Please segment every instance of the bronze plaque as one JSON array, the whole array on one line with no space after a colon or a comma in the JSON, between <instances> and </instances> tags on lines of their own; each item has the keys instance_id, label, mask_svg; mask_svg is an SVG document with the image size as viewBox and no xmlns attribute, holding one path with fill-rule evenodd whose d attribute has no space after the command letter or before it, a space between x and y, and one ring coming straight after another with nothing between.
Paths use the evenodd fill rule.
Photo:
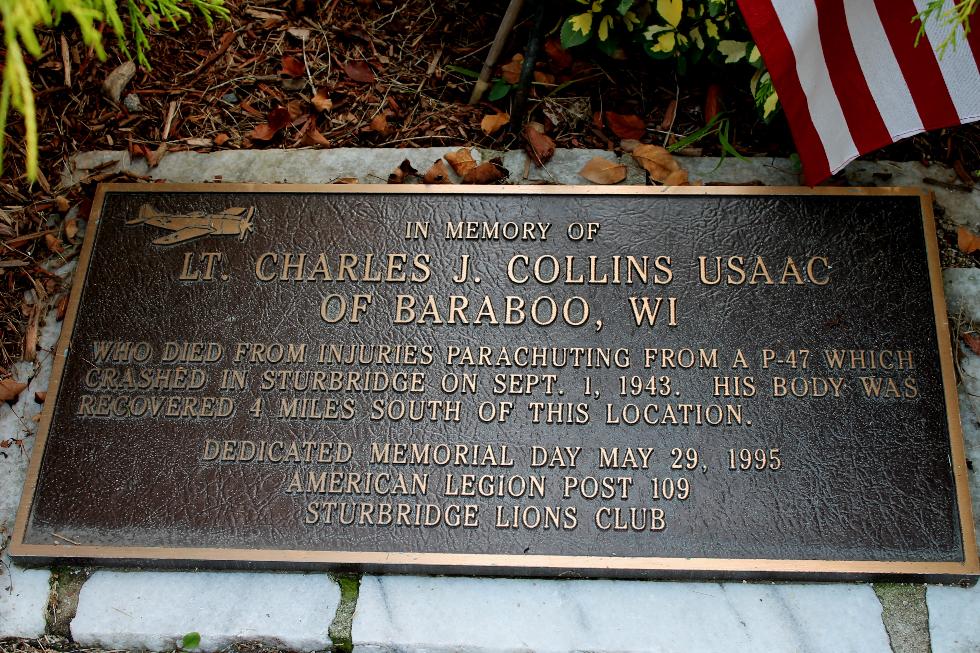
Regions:
<instances>
[{"instance_id":1,"label":"bronze plaque","mask_svg":"<svg viewBox=\"0 0 980 653\"><path fill-rule=\"evenodd\" d=\"M979 572L931 203L920 191L895 189L270 186L248 185L105 185L96 196L11 549L16 560L256 567L326 567L380 571L559 576L868 578L888 575L962 581Z\"/></svg>"}]
</instances>

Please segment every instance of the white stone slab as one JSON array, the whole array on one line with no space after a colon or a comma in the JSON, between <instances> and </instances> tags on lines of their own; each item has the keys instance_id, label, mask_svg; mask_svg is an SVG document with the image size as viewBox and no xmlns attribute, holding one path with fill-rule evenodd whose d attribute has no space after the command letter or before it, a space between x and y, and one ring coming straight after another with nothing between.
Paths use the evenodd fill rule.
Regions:
<instances>
[{"instance_id":1,"label":"white stone slab","mask_svg":"<svg viewBox=\"0 0 980 653\"><path fill-rule=\"evenodd\" d=\"M215 572L144 572L98 571L83 585L75 618L71 622L72 637L79 645L129 649L171 650L187 632L201 633L201 651L213 651L241 641L257 641L266 645L294 650L324 649L332 645L327 632L340 600L339 586L325 574Z\"/></svg>"},{"instance_id":2,"label":"white stone slab","mask_svg":"<svg viewBox=\"0 0 980 653\"><path fill-rule=\"evenodd\" d=\"M960 316L965 320L980 324L980 269L974 268L949 268L943 270L944 288L949 314L955 318Z\"/></svg>"},{"instance_id":3,"label":"white stone slab","mask_svg":"<svg viewBox=\"0 0 980 653\"><path fill-rule=\"evenodd\" d=\"M5 553L0 558L0 638L12 637L35 638L43 634L45 629L45 611L48 603L50 587L50 571L46 569L27 569L13 565Z\"/></svg>"},{"instance_id":4,"label":"white stone slab","mask_svg":"<svg viewBox=\"0 0 980 653\"><path fill-rule=\"evenodd\" d=\"M27 389L23 390L14 404L0 403L0 440L11 440L20 442L0 450L0 531L12 532L13 526L34 441L33 436L37 430L39 416L43 406L35 401L35 391L47 391L53 360L54 347L61 330L61 323L56 321L56 312L52 310L47 313L38 335L40 349L34 362L21 361L13 366L13 377L18 381L28 383Z\"/></svg>"},{"instance_id":5,"label":"white stone slab","mask_svg":"<svg viewBox=\"0 0 980 653\"><path fill-rule=\"evenodd\" d=\"M959 395L959 401L962 429L964 440L965 455L968 461L972 461L973 469L968 471L968 474L977 542L980 543L980 493L980 420L980 397L970 397L961 388ZM978 553L980 553L980 545L978 545Z\"/></svg>"},{"instance_id":6,"label":"white stone slab","mask_svg":"<svg viewBox=\"0 0 980 653\"><path fill-rule=\"evenodd\" d=\"M150 169L143 158L132 160L127 151L95 151L76 154L63 174L60 186L69 188L97 168L100 173L125 171L135 175L174 182L328 183L342 177L356 177L363 183L386 183L389 174L407 157L421 174L435 161L456 147L432 147L428 148L373 148L226 150L208 153L185 151L166 155L155 168ZM927 167L917 162L857 161L846 167L845 174L852 184L878 186L916 186L932 190L952 222L980 229L980 191L951 190L944 186L924 182L926 178L960 187L954 170L939 164ZM645 177L630 156L601 150L557 149L553 158L544 168L528 167L528 177L524 177L526 154L519 150L500 152L470 148L477 162L499 155L510 174L509 183L544 182L566 184L589 184L577 172L594 155L619 160L627 165L628 176L624 184L645 184ZM718 157L677 157L693 181L733 184L800 185L799 169L788 158L754 157L744 160L729 156L719 165ZM118 162L115 166L99 167L111 161Z\"/></svg>"},{"instance_id":7,"label":"white stone slab","mask_svg":"<svg viewBox=\"0 0 980 653\"><path fill-rule=\"evenodd\" d=\"M487 579L404 576L366 576L362 579L352 632L355 651L398 651L402 650L496 652L519 651L642 651L669 652L727 651L776 653L785 651L891 653L881 617L881 605L870 586L685 583L647 582L643 581Z\"/></svg>"},{"instance_id":8,"label":"white stone slab","mask_svg":"<svg viewBox=\"0 0 980 653\"><path fill-rule=\"evenodd\" d=\"M407 157L421 174L444 154L459 148L434 147L413 149L378 148L359 148L219 151L210 153L178 152L166 155L157 167L150 169L143 158L132 160L127 151L95 151L81 153L73 157L61 180L62 187L69 187L95 170L101 172L125 172L158 180L186 183L222 181L228 182L281 183L328 183L340 178L355 177L362 183L386 183L390 173ZM586 162L597 156L621 162L627 166L628 177L621 185L645 185L645 175L629 155L620 156L604 150L572 149L557 149L551 161L544 167L526 166L527 155L519 150L500 152L470 148L477 162L500 156L509 173L508 183L590 184L578 174ZM789 159L758 157L743 161L729 156L720 166L716 157L679 158L682 165L689 170L692 180L713 181L731 184L762 183L774 185L798 185L800 176ZM111 162L116 162L115 166L102 167Z\"/></svg>"},{"instance_id":9,"label":"white stone slab","mask_svg":"<svg viewBox=\"0 0 980 653\"><path fill-rule=\"evenodd\" d=\"M588 149L557 149L552 159L543 168L533 164L527 165L529 156L524 152L517 150L507 152L503 156L504 167L509 171L508 183L517 184L540 183L574 185L588 185L592 183L579 174L583 166L595 156L626 165L627 169L627 177L618 185L646 185L646 175L629 155L618 156L614 152Z\"/></svg>"},{"instance_id":10,"label":"white stone slab","mask_svg":"<svg viewBox=\"0 0 980 653\"><path fill-rule=\"evenodd\" d=\"M953 344L960 350L959 370L962 381L959 393L959 403L966 458L974 463L974 469L968 473L977 538L980 542L980 523L977 519L980 514L980 358L961 342ZM954 324L974 323L980 325L980 268L951 268L943 271L945 292L948 310Z\"/></svg>"},{"instance_id":11,"label":"white stone slab","mask_svg":"<svg viewBox=\"0 0 980 653\"><path fill-rule=\"evenodd\" d=\"M931 586L927 588L927 602L929 613L930 632L933 653L975 653L980 650L980 585L967 589L957 587Z\"/></svg>"},{"instance_id":12,"label":"white stone slab","mask_svg":"<svg viewBox=\"0 0 980 653\"><path fill-rule=\"evenodd\" d=\"M927 167L918 162L866 161L856 161L846 166L845 175L853 185L922 187L935 193L936 199L945 210L947 216L953 223L977 229L980 225L980 190L966 191L952 169L940 164L933 164ZM960 188L952 191L949 187L925 182L924 179L933 179ZM886 179L880 178L883 173L891 176Z\"/></svg>"},{"instance_id":13,"label":"white stone slab","mask_svg":"<svg viewBox=\"0 0 980 653\"><path fill-rule=\"evenodd\" d=\"M385 148L338 148L327 150L300 149L220 151L211 153L177 152L165 156L155 168L149 169L144 158L132 160L127 151L95 151L76 154L62 179L61 186L70 186L96 168L102 172L125 171L133 174L176 183L231 182L275 183L330 183L341 178L357 178L362 183L386 184L390 174L407 158L421 175L442 155L460 148L421 148L407 149ZM480 150L471 147L472 154L477 162L483 161ZM103 169L99 167L110 161L118 161L117 166Z\"/></svg>"},{"instance_id":14,"label":"white stone slab","mask_svg":"<svg viewBox=\"0 0 980 653\"><path fill-rule=\"evenodd\" d=\"M679 159L693 181L698 180L708 183L715 182L731 185L762 184L776 186L793 186L802 184L798 168L788 158L764 157L754 157L744 160L733 157L726 157L722 162L716 157L684 157Z\"/></svg>"}]
</instances>

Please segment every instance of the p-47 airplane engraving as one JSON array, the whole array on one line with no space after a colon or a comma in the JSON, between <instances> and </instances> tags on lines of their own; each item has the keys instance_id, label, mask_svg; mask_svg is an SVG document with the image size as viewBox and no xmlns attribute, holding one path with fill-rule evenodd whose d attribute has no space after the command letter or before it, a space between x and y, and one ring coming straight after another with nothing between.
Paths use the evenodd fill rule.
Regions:
<instances>
[{"instance_id":1,"label":"p-47 airplane engraving","mask_svg":"<svg viewBox=\"0 0 980 653\"><path fill-rule=\"evenodd\" d=\"M167 246L189 241L206 236L218 236L237 235L242 241L254 228L251 219L255 211L254 207L233 207L225 209L218 213L209 213L197 211L186 214L170 214L159 211L149 204L142 204L137 217L126 221L126 225L147 224L173 232L152 240L154 245Z\"/></svg>"}]
</instances>

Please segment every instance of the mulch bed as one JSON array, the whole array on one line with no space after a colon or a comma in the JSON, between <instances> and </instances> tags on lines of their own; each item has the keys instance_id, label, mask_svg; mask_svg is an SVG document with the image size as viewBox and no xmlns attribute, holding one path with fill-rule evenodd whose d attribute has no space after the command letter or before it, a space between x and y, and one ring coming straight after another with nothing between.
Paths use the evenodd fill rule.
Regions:
<instances>
[{"instance_id":1,"label":"mulch bed","mask_svg":"<svg viewBox=\"0 0 980 653\"><path fill-rule=\"evenodd\" d=\"M58 189L61 172L74 152L98 149L125 149L154 163L169 152L259 148L475 146L500 150L524 147L523 136L504 127L488 135L480 125L486 116L509 111L514 94L468 106L473 81L468 71L480 70L506 5L505 0L437 2L422 0L244 2L229 0L231 22L218 22L212 32L201 19L177 32L163 31L151 35L150 70L138 70L116 102L108 97L102 83L126 58L112 48L104 63L82 44L71 24L41 33L44 55L30 65L37 97L42 173L30 187L24 177L23 125L18 115L12 115L0 191L0 231L3 289L0 293L0 378L27 352L48 297L64 298L65 287L49 270L76 255L80 239L78 224L64 219L68 206L78 206L85 217L94 184L111 176L97 171L75 188ZM702 127L716 104L730 122L732 142L745 155L790 156L795 149L783 118L766 125L758 119L748 89L749 70L702 68L678 78L671 67L639 54L617 61L591 50L560 51L549 24L549 41L541 54L528 105L528 119L541 123L558 147L622 150L626 139L665 145ZM967 126L909 139L874 154L877 159L941 161L957 168L963 185L974 183L971 172L980 168L980 126ZM514 27L494 74L512 81L517 68L512 58L524 51L531 20L525 18ZM693 145L688 154L719 154L718 138L709 137Z\"/></svg>"}]
</instances>

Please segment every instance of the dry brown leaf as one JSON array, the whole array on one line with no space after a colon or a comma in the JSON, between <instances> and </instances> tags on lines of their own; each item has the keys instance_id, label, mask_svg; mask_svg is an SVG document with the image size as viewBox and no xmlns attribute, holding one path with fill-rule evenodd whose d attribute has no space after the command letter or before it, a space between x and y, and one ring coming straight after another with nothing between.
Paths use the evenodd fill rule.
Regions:
<instances>
[{"instance_id":1,"label":"dry brown leaf","mask_svg":"<svg viewBox=\"0 0 980 653\"><path fill-rule=\"evenodd\" d=\"M516 84L519 80L524 58L523 54L515 54L511 61L501 67L503 80L509 84Z\"/></svg>"},{"instance_id":2,"label":"dry brown leaf","mask_svg":"<svg viewBox=\"0 0 980 653\"><path fill-rule=\"evenodd\" d=\"M973 332L964 332L961 336L963 340L972 351L980 356L980 334Z\"/></svg>"},{"instance_id":3,"label":"dry brown leaf","mask_svg":"<svg viewBox=\"0 0 980 653\"><path fill-rule=\"evenodd\" d=\"M64 247L60 240L53 234L48 233L44 237L45 247L54 254L59 254L64 251Z\"/></svg>"},{"instance_id":4,"label":"dry brown leaf","mask_svg":"<svg viewBox=\"0 0 980 653\"><path fill-rule=\"evenodd\" d=\"M63 214L68 212L70 208L70 204L67 198L61 195L59 195L54 198L55 207L58 212Z\"/></svg>"},{"instance_id":5,"label":"dry brown leaf","mask_svg":"<svg viewBox=\"0 0 980 653\"><path fill-rule=\"evenodd\" d=\"M308 39L311 33L311 30L306 28L298 28L295 27L287 29L287 33L302 41L304 41Z\"/></svg>"},{"instance_id":6,"label":"dry brown leaf","mask_svg":"<svg viewBox=\"0 0 980 653\"><path fill-rule=\"evenodd\" d=\"M473 168L463 176L462 183L467 184L491 184L507 177L508 171L503 167L501 158L496 157Z\"/></svg>"},{"instance_id":7,"label":"dry brown leaf","mask_svg":"<svg viewBox=\"0 0 980 653\"><path fill-rule=\"evenodd\" d=\"M534 71L533 76L535 82L540 84L551 85L555 85L555 76L551 74L540 71Z\"/></svg>"},{"instance_id":8,"label":"dry brown leaf","mask_svg":"<svg viewBox=\"0 0 980 653\"><path fill-rule=\"evenodd\" d=\"M292 122L293 118L290 113L289 109L280 106L275 108L270 111L267 117L267 122L274 131L279 131Z\"/></svg>"},{"instance_id":9,"label":"dry brown leaf","mask_svg":"<svg viewBox=\"0 0 980 653\"><path fill-rule=\"evenodd\" d=\"M28 325L25 333L22 354L23 359L27 361L32 361L36 359L38 344L40 309L36 306L31 306L28 315Z\"/></svg>"},{"instance_id":10,"label":"dry brown leaf","mask_svg":"<svg viewBox=\"0 0 980 653\"><path fill-rule=\"evenodd\" d=\"M966 185L971 187L974 185L975 181L968 171L966 169L962 159L957 159L953 164L953 168L958 178Z\"/></svg>"},{"instance_id":11,"label":"dry brown leaf","mask_svg":"<svg viewBox=\"0 0 980 653\"><path fill-rule=\"evenodd\" d=\"M635 148L631 154L635 161L648 172L651 178L659 182L664 182L671 173L681 168L669 151L662 147L654 145L644 144Z\"/></svg>"},{"instance_id":12,"label":"dry brown leaf","mask_svg":"<svg viewBox=\"0 0 980 653\"><path fill-rule=\"evenodd\" d=\"M0 381L0 401L9 402L16 400L22 391L28 387L26 383L17 382L12 378L8 378Z\"/></svg>"},{"instance_id":13,"label":"dry brown leaf","mask_svg":"<svg viewBox=\"0 0 980 653\"><path fill-rule=\"evenodd\" d=\"M166 142L162 142L154 151L148 151L146 158L149 167L152 168L158 165L159 163L169 150L169 146Z\"/></svg>"},{"instance_id":14,"label":"dry brown leaf","mask_svg":"<svg viewBox=\"0 0 980 653\"><path fill-rule=\"evenodd\" d=\"M142 157L147 159L150 151L146 145L137 143L130 142L128 147L131 158L136 159Z\"/></svg>"},{"instance_id":15,"label":"dry brown leaf","mask_svg":"<svg viewBox=\"0 0 980 653\"><path fill-rule=\"evenodd\" d=\"M625 165L598 156L593 158L585 164L578 174L593 183L606 185L619 183L625 179L627 174L627 170Z\"/></svg>"},{"instance_id":16,"label":"dry brown leaf","mask_svg":"<svg viewBox=\"0 0 980 653\"><path fill-rule=\"evenodd\" d=\"M65 235L69 241L74 241L79 231L79 227L77 218L73 218L65 221Z\"/></svg>"},{"instance_id":17,"label":"dry brown leaf","mask_svg":"<svg viewBox=\"0 0 980 653\"><path fill-rule=\"evenodd\" d=\"M66 294L60 297L57 303L56 308L56 321L63 321L66 314L69 300L69 296Z\"/></svg>"},{"instance_id":18,"label":"dry brown leaf","mask_svg":"<svg viewBox=\"0 0 980 653\"><path fill-rule=\"evenodd\" d=\"M634 151L636 147L638 147L643 144L635 139L623 139L619 145L621 149L625 152L630 153Z\"/></svg>"},{"instance_id":19,"label":"dry brown leaf","mask_svg":"<svg viewBox=\"0 0 980 653\"><path fill-rule=\"evenodd\" d=\"M35 391L35 402L39 404L43 404L46 399L46 391Z\"/></svg>"},{"instance_id":20,"label":"dry brown leaf","mask_svg":"<svg viewBox=\"0 0 980 653\"><path fill-rule=\"evenodd\" d=\"M388 124L387 119L384 115L379 113L370 121L369 128L370 130L383 135L388 133Z\"/></svg>"},{"instance_id":21,"label":"dry brown leaf","mask_svg":"<svg viewBox=\"0 0 980 653\"><path fill-rule=\"evenodd\" d=\"M560 70L570 67L572 63L572 57L567 50L563 49L558 39L548 39L545 43L544 48L545 52L550 60L554 63L556 68Z\"/></svg>"},{"instance_id":22,"label":"dry brown leaf","mask_svg":"<svg viewBox=\"0 0 980 653\"><path fill-rule=\"evenodd\" d=\"M444 157L459 177L464 176L477 165L468 148L460 148L459 150L445 154Z\"/></svg>"},{"instance_id":23,"label":"dry brown leaf","mask_svg":"<svg viewBox=\"0 0 980 653\"><path fill-rule=\"evenodd\" d=\"M310 120L304 132L300 143L305 146L313 146L317 145L324 146L329 146L329 140L322 134L313 120Z\"/></svg>"},{"instance_id":24,"label":"dry brown leaf","mask_svg":"<svg viewBox=\"0 0 980 653\"><path fill-rule=\"evenodd\" d=\"M644 136L646 132L646 125L644 120L638 116L634 115L626 115L613 112L605 112L605 120L611 130L621 139L638 139Z\"/></svg>"},{"instance_id":25,"label":"dry brown leaf","mask_svg":"<svg viewBox=\"0 0 980 653\"><path fill-rule=\"evenodd\" d=\"M315 109L319 112L332 110L332 101L329 96L329 92L327 88L321 86L317 91L311 101Z\"/></svg>"},{"instance_id":26,"label":"dry brown leaf","mask_svg":"<svg viewBox=\"0 0 980 653\"><path fill-rule=\"evenodd\" d=\"M223 132L222 132L215 135L214 140L214 144L217 146L221 146L225 144L229 139L229 135Z\"/></svg>"},{"instance_id":27,"label":"dry brown leaf","mask_svg":"<svg viewBox=\"0 0 980 653\"><path fill-rule=\"evenodd\" d=\"M277 130L273 129L272 126L267 123L262 123L256 126L249 135L253 140L268 141L275 137Z\"/></svg>"},{"instance_id":28,"label":"dry brown leaf","mask_svg":"<svg viewBox=\"0 0 980 653\"><path fill-rule=\"evenodd\" d=\"M376 80L374 72L366 61L361 60L359 61L349 61L344 64L344 69L349 78L355 81L365 83L372 83Z\"/></svg>"},{"instance_id":29,"label":"dry brown leaf","mask_svg":"<svg viewBox=\"0 0 980 653\"><path fill-rule=\"evenodd\" d=\"M296 78L305 76L306 70L304 63L298 59L290 55L287 55L282 58L282 66L280 74L290 77Z\"/></svg>"},{"instance_id":30,"label":"dry brown leaf","mask_svg":"<svg viewBox=\"0 0 980 653\"><path fill-rule=\"evenodd\" d=\"M659 129L663 131L670 129L674 122L678 105L677 100L675 99L668 104L663 117L659 125Z\"/></svg>"},{"instance_id":31,"label":"dry brown leaf","mask_svg":"<svg viewBox=\"0 0 980 653\"><path fill-rule=\"evenodd\" d=\"M526 124L524 130L526 142L526 151L539 168L551 159L555 152L555 144L553 140L530 124Z\"/></svg>"},{"instance_id":32,"label":"dry brown leaf","mask_svg":"<svg viewBox=\"0 0 980 653\"><path fill-rule=\"evenodd\" d=\"M359 184L360 182L358 178L354 177L341 177L334 180L329 183L338 184Z\"/></svg>"},{"instance_id":33,"label":"dry brown leaf","mask_svg":"<svg viewBox=\"0 0 980 653\"><path fill-rule=\"evenodd\" d=\"M431 167L426 172L423 177L423 182L427 184L449 184L453 183L450 177L448 169L441 159L435 161Z\"/></svg>"},{"instance_id":34,"label":"dry brown leaf","mask_svg":"<svg viewBox=\"0 0 980 653\"><path fill-rule=\"evenodd\" d=\"M673 171L664 179L663 184L666 186L679 186L688 185L689 181L688 173L682 169Z\"/></svg>"},{"instance_id":35,"label":"dry brown leaf","mask_svg":"<svg viewBox=\"0 0 980 653\"><path fill-rule=\"evenodd\" d=\"M287 103L286 108L291 122L294 122L302 116L307 114L307 104L304 100L294 99Z\"/></svg>"},{"instance_id":36,"label":"dry brown leaf","mask_svg":"<svg viewBox=\"0 0 980 653\"><path fill-rule=\"evenodd\" d=\"M414 176L418 177L418 172L407 158L389 175L388 182L390 184L399 184L403 183L407 177Z\"/></svg>"},{"instance_id":37,"label":"dry brown leaf","mask_svg":"<svg viewBox=\"0 0 980 653\"><path fill-rule=\"evenodd\" d=\"M968 229L962 226L958 227L958 247L964 254L971 254L979 249L980 249L980 236L974 233Z\"/></svg>"},{"instance_id":38,"label":"dry brown leaf","mask_svg":"<svg viewBox=\"0 0 980 653\"><path fill-rule=\"evenodd\" d=\"M707 90L704 108L704 118L706 124L710 123L716 117L719 112L719 103L720 87L716 84L711 84Z\"/></svg>"},{"instance_id":39,"label":"dry brown leaf","mask_svg":"<svg viewBox=\"0 0 980 653\"><path fill-rule=\"evenodd\" d=\"M484 117L481 122L481 129L488 137L498 131L509 123L510 117L509 113L503 112L499 112L495 114L490 114Z\"/></svg>"}]
</instances>

